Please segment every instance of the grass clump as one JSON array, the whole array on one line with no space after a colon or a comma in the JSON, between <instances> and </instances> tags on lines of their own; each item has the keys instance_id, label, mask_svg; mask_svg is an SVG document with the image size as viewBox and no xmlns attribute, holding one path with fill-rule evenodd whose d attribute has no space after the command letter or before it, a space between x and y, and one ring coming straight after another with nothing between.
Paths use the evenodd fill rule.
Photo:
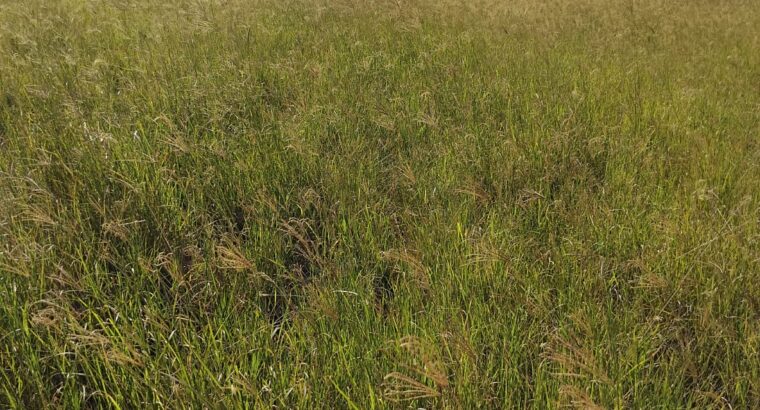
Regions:
<instances>
[{"instance_id":1,"label":"grass clump","mask_svg":"<svg viewBox=\"0 0 760 410\"><path fill-rule=\"evenodd\" d=\"M0 408L189 407L226 408L477 408L529 407L636 408L760 408L760 144L760 10L753 1L700 1L618 0L480 2L267 0L150 1L31 0L0 5Z\"/></svg>"}]
</instances>

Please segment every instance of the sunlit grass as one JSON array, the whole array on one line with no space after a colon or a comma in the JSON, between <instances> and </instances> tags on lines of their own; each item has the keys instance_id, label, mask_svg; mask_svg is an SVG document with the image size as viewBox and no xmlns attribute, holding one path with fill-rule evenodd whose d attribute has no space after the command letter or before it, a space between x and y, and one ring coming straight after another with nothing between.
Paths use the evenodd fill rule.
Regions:
<instances>
[{"instance_id":1,"label":"sunlit grass","mask_svg":"<svg viewBox=\"0 0 760 410\"><path fill-rule=\"evenodd\" d=\"M564 0L503 2L311 0L145 1L33 0L0 2L0 408L241 408L556 408L760 408L760 10L755 1Z\"/></svg>"}]
</instances>

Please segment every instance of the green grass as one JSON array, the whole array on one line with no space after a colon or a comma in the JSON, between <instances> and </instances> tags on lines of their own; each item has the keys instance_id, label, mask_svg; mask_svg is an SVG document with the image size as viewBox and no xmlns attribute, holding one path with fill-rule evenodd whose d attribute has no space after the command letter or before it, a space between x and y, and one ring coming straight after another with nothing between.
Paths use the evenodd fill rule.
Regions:
<instances>
[{"instance_id":1,"label":"green grass","mask_svg":"<svg viewBox=\"0 0 760 410\"><path fill-rule=\"evenodd\" d=\"M512 1L228 0L192 1L0 0L0 408L503 408L759 408L760 404L760 11L757 1L571 0Z\"/></svg>"}]
</instances>

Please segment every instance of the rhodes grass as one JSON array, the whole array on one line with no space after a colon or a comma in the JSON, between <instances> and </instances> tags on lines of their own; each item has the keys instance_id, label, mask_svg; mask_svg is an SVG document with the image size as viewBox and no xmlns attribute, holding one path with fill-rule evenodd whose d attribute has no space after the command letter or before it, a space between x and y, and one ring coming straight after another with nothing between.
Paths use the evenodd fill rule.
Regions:
<instances>
[{"instance_id":1,"label":"rhodes grass","mask_svg":"<svg viewBox=\"0 0 760 410\"><path fill-rule=\"evenodd\" d=\"M760 10L757 0L517 0L513 1L227 0L192 1L0 0L0 408L505 408L759 408L760 402Z\"/></svg>"}]
</instances>

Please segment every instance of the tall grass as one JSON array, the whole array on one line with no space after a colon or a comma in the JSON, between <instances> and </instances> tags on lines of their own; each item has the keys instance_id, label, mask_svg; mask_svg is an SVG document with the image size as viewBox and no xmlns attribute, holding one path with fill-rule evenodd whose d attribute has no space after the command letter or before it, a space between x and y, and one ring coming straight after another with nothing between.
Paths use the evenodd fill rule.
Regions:
<instances>
[{"instance_id":1,"label":"tall grass","mask_svg":"<svg viewBox=\"0 0 760 410\"><path fill-rule=\"evenodd\" d=\"M566 0L526 1L193 0L153 1L31 0L0 3L0 407L19 408L274 408L554 408L760 408L760 44L760 10L756 1Z\"/></svg>"}]
</instances>

